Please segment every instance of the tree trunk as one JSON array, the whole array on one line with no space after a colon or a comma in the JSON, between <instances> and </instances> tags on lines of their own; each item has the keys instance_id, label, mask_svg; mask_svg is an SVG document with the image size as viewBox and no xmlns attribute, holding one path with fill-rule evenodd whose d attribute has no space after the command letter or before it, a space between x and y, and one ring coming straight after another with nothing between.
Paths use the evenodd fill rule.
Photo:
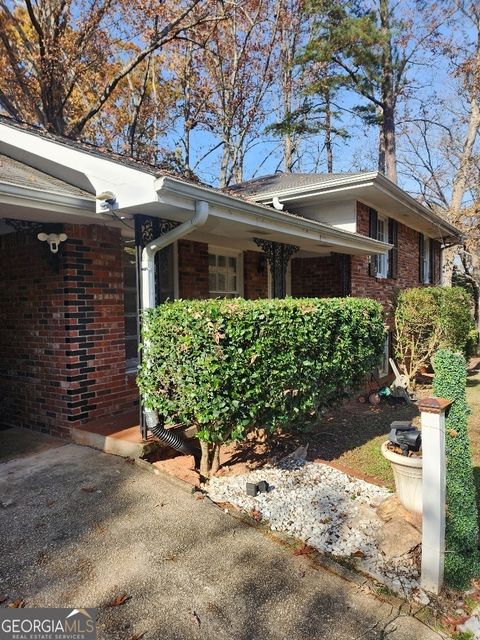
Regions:
<instances>
[{"instance_id":1,"label":"tree trunk","mask_svg":"<svg viewBox=\"0 0 480 640\"><path fill-rule=\"evenodd\" d=\"M217 473L220 467L220 451L221 445L217 443L217 444L214 445L213 449L212 460L211 464L210 475L213 476Z\"/></svg>"},{"instance_id":2,"label":"tree trunk","mask_svg":"<svg viewBox=\"0 0 480 640\"><path fill-rule=\"evenodd\" d=\"M457 246L449 247L443 249L442 281L442 285L448 287L452 287L452 282L454 261L458 251Z\"/></svg>"},{"instance_id":3,"label":"tree trunk","mask_svg":"<svg viewBox=\"0 0 480 640\"><path fill-rule=\"evenodd\" d=\"M284 158L284 169L286 173L291 173L293 169L293 151L294 153L293 135L289 132L284 134L283 140Z\"/></svg>"},{"instance_id":4,"label":"tree trunk","mask_svg":"<svg viewBox=\"0 0 480 640\"><path fill-rule=\"evenodd\" d=\"M395 111L390 101L391 95L384 106L383 113L383 124L382 129L384 142L385 166L385 174L392 182L397 183L396 154L395 123Z\"/></svg>"},{"instance_id":5,"label":"tree trunk","mask_svg":"<svg viewBox=\"0 0 480 640\"><path fill-rule=\"evenodd\" d=\"M200 441L201 452L200 471L200 476L205 479L209 478L210 474L210 447L209 443L204 441Z\"/></svg>"},{"instance_id":6,"label":"tree trunk","mask_svg":"<svg viewBox=\"0 0 480 640\"><path fill-rule=\"evenodd\" d=\"M473 149L480 125L480 106L476 96L475 89L473 89L470 104L470 114L467 132L461 154L459 167L455 175L450 206L451 215L456 216L461 208L467 184L468 172L472 157ZM478 63L480 69L480 59ZM480 58L480 51L478 55Z\"/></svg>"},{"instance_id":7,"label":"tree trunk","mask_svg":"<svg viewBox=\"0 0 480 640\"><path fill-rule=\"evenodd\" d=\"M386 176L393 182L397 183L396 156L395 119L395 92L393 72L393 64L392 47L390 29L390 17L389 0L380 0L380 15L381 29L384 36L384 41L382 53L382 121L381 134L383 138L384 164L385 163L384 171Z\"/></svg>"},{"instance_id":8,"label":"tree trunk","mask_svg":"<svg viewBox=\"0 0 480 640\"><path fill-rule=\"evenodd\" d=\"M326 102L325 111L325 145L327 157L327 173L333 173L333 152L331 134L331 115L330 94L327 88L325 95L325 104Z\"/></svg>"}]
</instances>

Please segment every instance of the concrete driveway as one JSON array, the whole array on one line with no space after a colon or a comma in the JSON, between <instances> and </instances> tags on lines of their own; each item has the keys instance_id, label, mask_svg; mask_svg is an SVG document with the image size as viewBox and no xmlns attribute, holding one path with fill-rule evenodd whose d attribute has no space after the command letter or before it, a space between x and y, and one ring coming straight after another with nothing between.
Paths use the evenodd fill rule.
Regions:
<instances>
[{"instance_id":1,"label":"concrete driveway","mask_svg":"<svg viewBox=\"0 0 480 640\"><path fill-rule=\"evenodd\" d=\"M207 500L198 500L182 488L119 458L69 444L0 464L0 593L12 600L22 597L29 607L97 607L99 640L134 640L142 636L144 640L197 639L207 640L340 639L438 640L440 636L418 621L325 570L312 567L306 557L292 555L292 551L221 511ZM130 597L122 606L106 606L123 593Z\"/></svg>"}]
</instances>

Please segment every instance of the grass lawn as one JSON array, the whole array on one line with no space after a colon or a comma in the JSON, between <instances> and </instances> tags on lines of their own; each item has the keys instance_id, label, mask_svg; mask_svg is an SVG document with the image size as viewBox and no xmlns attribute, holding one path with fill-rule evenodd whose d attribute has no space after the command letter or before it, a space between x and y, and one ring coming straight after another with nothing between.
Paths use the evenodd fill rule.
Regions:
<instances>
[{"instance_id":1,"label":"grass lawn","mask_svg":"<svg viewBox=\"0 0 480 640\"><path fill-rule=\"evenodd\" d=\"M387 436L391 422L398 420L412 420L415 425L419 425L419 413L416 405L395 407L385 404L375 407L352 400L341 407L330 411L302 440L310 443L309 452L309 459L316 458L328 461L351 470L355 474L366 476L376 482L394 488L393 477L390 464L383 457L380 452L380 446ZM473 463L478 496L480 501L480 370L478 366L468 377L467 399L472 412L469 420L470 436L472 444ZM418 389L418 395L427 396L431 394L431 388Z\"/></svg>"}]
</instances>

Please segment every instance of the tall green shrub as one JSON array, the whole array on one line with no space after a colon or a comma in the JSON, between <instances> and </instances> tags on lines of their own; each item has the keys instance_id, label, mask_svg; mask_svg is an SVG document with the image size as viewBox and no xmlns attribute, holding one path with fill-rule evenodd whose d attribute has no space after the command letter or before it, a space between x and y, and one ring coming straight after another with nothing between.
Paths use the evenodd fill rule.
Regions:
<instances>
[{"instance_id":1,"label":"tall green shrub","mask_svg":"<svg viewBox=\"0 0 480 640\"><path fill-rule=\"evenodd\" d=\"M423 367L429 366L434 353L440 348L446 348L461 352L467 355L472 343L472 333L475 329L471 311L471 299L466 291L458 287L423 287L404 290L398 294L395 311L395 349L397 359L404 373L412 380Z\"/></svg>"},{"instance_id":2,"label":"tall green shrub","mask_svg":"<svg viewBox=\"0 0 480 640\"><path fill-rule=\"evenodd\" d=\"M469 410L466 400L466 363L463 355L445 349L436 352L433 361L435 375L433 389L436 396L445 398L453 402L446 417L445 433L446 445L446 498L447 502L446 525L445 579L447 584L454 588L461 589L467 586L471 578L480 574L479 552L477 547L478 539L478 519L470 444L468 436L468 420Z\"/></svg>"},{"instance_id":3,"label":"tall green shrub","mask_svg":"<svg viewBox=\"0 0 480 640\"><path fill-rule=\"evenodd\" d=\"M229 300L177 301L159 306L145 315L143 333L144 356L138 382L147 407L158 410L168 423L181 423L197 426L204 457L218 456L219 444L229 440L242 440L251 427L263 427L269 431L289 425L339 397L346 387L356 384L377 365L383 348L385 334L381 306L371 299L344 299Z\"/></svg>"}]
</instances>

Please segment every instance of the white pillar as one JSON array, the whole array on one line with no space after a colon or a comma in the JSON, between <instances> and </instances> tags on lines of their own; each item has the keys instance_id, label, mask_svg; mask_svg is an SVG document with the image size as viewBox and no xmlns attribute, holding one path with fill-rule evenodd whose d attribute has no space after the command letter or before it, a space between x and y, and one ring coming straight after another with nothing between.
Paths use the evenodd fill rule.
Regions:
<instances>
[{"instance_id":1,"label":"white pillar","mask_svg":"<svg viewBox=\"0 0 480 640\"><path fill-rule=\"evenodd\" d=\"M445 412L451 402L442 398L425 398L420 401L418 406L421 412L423 476L422 481L423 515L422 538L421 588L438 595L443 583L445 544L445 513L446 509L445 460Z\"/></svg>"}]
</instances>

